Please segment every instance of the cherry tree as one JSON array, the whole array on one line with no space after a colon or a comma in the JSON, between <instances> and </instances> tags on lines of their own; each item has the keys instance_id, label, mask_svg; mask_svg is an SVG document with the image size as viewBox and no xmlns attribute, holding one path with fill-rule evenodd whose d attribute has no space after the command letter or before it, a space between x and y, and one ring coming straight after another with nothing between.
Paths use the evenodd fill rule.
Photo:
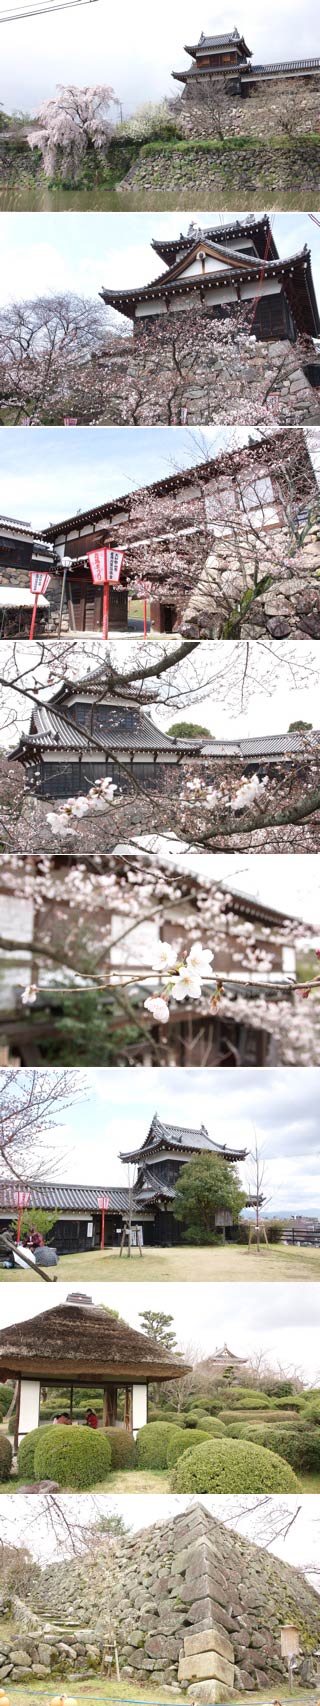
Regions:
<instances>
[{"instance_id":1,"label":"cherry tree","mask_svg":"<svg viewBox=\"0 0 320 1706\"><path fill-rule=\"evenodd\" d=\"M106 152L106 147L111 134L110 110L112 106L118 107L119 103L111 86L97 85L82 88L59 85L56 96L42 103L38 115L39 129L29 133L28 140L30 147L36 146L41 149L45 174L50 178L57 174L75 181L89 149L97 156Z\"/></svg>"},{"instance_id":2,"label":"cherry tree","mask_svg":"<svg viewBox=\"0 0 320 1706\"><path fill-rule=\"evenodd\" d=\"M279 926L264 924L257 931L253 921L245 921L232 906L232 891L212 879L196 878L165 861L140 853L139 857L116 854L109 859L25 858L7 855L3 857L0 900L1 916L5 922L8 897L14 896L16 904L31 902L33 920L30 947L31 980L21 991L22 1012L39 1008L40 1022L43 1002L61 990L70 993L107 992L119 1021L134 1017L140 1030L142 1059L150 1046L160 1064L167 1059L166 1034L170 1035L171 1058L175 1040L169 1022L176 1009L194 1013L199 1036L205 1016L213 1013L267 1033L277 1048L280 1063L320 1064L319 1007L316 987L305 1004L293 975L279 974L278 982L269 977L275 943L296 943L307 927L279 918ZM0 945L7 966L11 954L14 975L16 954L21 947L20 935L12 936L1 928ZM235 1064L242 1064L235 1043ZM121 1060L121 1029L117 1046ZM227 947L229 970L224 970ZM159 1043L159 1027L165 1039Z\"/></svg>"}]
</instances>

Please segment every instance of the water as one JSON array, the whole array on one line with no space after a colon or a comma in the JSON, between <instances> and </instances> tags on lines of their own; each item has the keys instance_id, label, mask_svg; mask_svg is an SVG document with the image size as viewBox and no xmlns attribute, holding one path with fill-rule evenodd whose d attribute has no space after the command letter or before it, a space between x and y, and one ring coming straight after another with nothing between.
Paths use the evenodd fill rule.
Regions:
<instances>
[{"instance_id":1,"label":"water","mask_svg":"<svg viewBox=\"0 0 320 1706\"><path fill-rule=\"evenodd\" d=\"M200 204L203 211L211 212L214 204L214 211L233 210L235 190L215 192L211 191L210 197L201 189L201 197L197 189L192 187L192 177L188 186L184 186L183 191L153 191L149 194L144 191L122 193L115 189L99 188L67 190L50 189L43 183L24 186L0 186L0 211L51 211L55 212L80 211L115 211L128 212L173 210L177 211L190 210ZM282 211L305 209L305 192L295 190L291 193L284 191L268 194L268 209L281 207ZM243 211L260 210L266 191L257 189L248 200L242 190L241 205ZM316 193L309 192L308 207L317 211L318 201Z\"/></svg>"}]
</instances>

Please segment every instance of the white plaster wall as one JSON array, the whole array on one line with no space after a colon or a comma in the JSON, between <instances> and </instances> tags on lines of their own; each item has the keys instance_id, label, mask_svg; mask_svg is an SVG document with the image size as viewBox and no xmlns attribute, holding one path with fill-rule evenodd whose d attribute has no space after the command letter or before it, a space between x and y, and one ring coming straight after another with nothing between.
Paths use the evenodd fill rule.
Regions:
<instances>
[{"instance_id":1,"label":"white plaster wall","mask_svg":"<svg viewBox=\"0 0 320 1706\"><path fill-rule=\"evenodd\" d=\"M38 1427L39 1423L40 1391L40 1380L21 1380L20 1401L18 1442L33 1429Z\"/></svg>"},{"instance_id":2,"label":"white plaster wall","mask_svg":"<svg viewBox=\"0 0 320 1706\"><path fill-rule=\"evenodd\" d=\"M14 1004L16 994L30 982L31 964L31 948L33 929L33 901L3 894L0 897L0 935L4 941L16 940L21 943L21 948L7 955L4 948L0 954L0 1009L6 1009Z\"/></svg>"},{"instance_id":3,"label":"white plaster wall","mask_svg":"<svg viewBox=\"0 0 320 1706\"><path fill-rule=\"evenodd\" d=\"M147 1423L147 1384L139 1385L133 1385L132 1392L132 1428L135 1439L141 1427Z\"/></svg>"}]
</instances>

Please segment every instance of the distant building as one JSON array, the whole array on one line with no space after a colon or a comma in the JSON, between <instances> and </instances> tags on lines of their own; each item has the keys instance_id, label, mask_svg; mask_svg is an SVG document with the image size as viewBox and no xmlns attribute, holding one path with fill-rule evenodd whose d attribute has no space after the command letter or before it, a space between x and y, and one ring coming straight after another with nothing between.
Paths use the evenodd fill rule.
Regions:
<instances>
[{"instance_id":1,"label":"distant building","mask_svg":"<svg viewBox=\"0 0 320 1706\"><path fill-rule=\"evenodd\" d=\"M108 1202L104 1215L104 1247L119 1243L122 1227L130 1220L133 1225L142 1224L145 1244L159 1246L176 1245L181 1242L183 1227L174 1218L172 1206L181 1169L189 1161L204 1153L216 1155L227 1163L244 1162L247 1151L236 1144L232 1149L211 1140L204 1124L196 1130L163 1122L156 1112L153 1118L146 1138L138 1149L121 1152L120 1158L125 1167L134 1165L137 1169L136 1181L131 1190L128 1186L81 1186L43 1182L29 1185L32 1207L59 1212L59 1219L49 1239L60 1252L99 1248L101 1240L101 1197L106 1195ZM10 1211L14 1210L16 1191L13 1183L8 1180L0 1183L0 1226L4 1230L10 1223ZM233 1224L230 1210L217 1212L216 1225L227 1238L230 1234ZM252 1199L248 1197L247 1207Z\"/></svg>"},{"instance_id":2,"label":"distant building","mask_svg":"<svg viewBox=\"0 0 320 1706\"><path fill-rule=\"evenodd\" d=\"M126 289L103 288L101 294L106 304L132 320L135 340L155 321L164 319L167 326L174 323L173 317L194 306L204 308L215 319L242 305L245 325L261 341L285 340L294 343L298 335L316 339L320 333L320 321L312 274L310 250L306 246L299 254L280 259L268 216L248 217L226 225L210 226L204 229L191 225L185 235L181 233L174 239L153 240L152 247L166 269L147 285ZM320 386L320 363L318 363L318 382Z\"/></svg>"},{"instance_id":3,"label":"distant building","mask_svg":"<svg viewBox=\"0 0 320 1706\"><path fill-rule=\"evenodd\" d=\"M231 31L207 35L202 32L198 42L193 45L186 45L185 50L192 62L190 68L184 71L172 73L174 79L187 87L208 79L221 81L226 85L230 95L239 94L244 98L249 95L252 88L266 82L270 83L293 80L300 82L307 78L317 79L320 75L320 57L305 58L258 65L252 64L252 52L247 46L244 38L236 27Z\"/></svg>"},{"instance_id":4,"label":"distant building","mask_svg":"<svg viewBox=\"0 0 320 1706\"><path fill-rule=\"evenodd\" d=\"M54 576L56 557L54 547L36 535L30 524L25 522L4 516L0 516L0 638L13 638L29 634L32 611L34 603L34 595L30 589L30 571L44 572ZM51 583L51 596L41 594L38 599L37 634L45 633L48 626L50 616L55 603L54 590L59 593L59 582L56 582L56 589Z\"/></svg>"},{"instance_id":5,"label":"distant building","mask_svg":"<svg viewBox=\"0 0 320 1706\"><path fill-rule=\"evenodd\" d=\"M102 588L92 583L88 553L103 545L124 549L124 559L120 585L110 588L110 632L127 632L130 624L130 600L146 596L150 605L151 631L169 634L190 622L214 627L219 604L209 564L213 552L224 550L220 579L223 592L223 569L230 571L234 560L237 581L236 539L241 538L241 551L249 555L248 581L253 575L252 529L259 530L262 552L265 542L285 551L292 545L293 529L304 527L319 505L318 471L313 464L305 431L271 432L257 442L197 464L116 499L106 497L103 503L54 523L44 530L43 539L58 551L66 621L70 631L102 633ZM292 630L290 616L287 623L281 606L280 635ZM316 608L318 581L313 577L312 604ZM309 595L311 580L309 562L305 584ZM318 567L319 551L317 544L315 556Z\"/></svg>"}]
</instances>

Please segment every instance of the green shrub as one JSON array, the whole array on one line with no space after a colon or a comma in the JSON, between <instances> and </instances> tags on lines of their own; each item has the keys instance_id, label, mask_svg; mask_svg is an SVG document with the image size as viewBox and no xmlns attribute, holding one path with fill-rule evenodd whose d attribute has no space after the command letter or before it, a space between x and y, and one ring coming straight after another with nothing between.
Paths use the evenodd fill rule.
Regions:
<instances>
[{"instance_id":1,"label":"green shrub","mask_svg":"<svg viewBox=\"0 0 320 1706\"><path fill-rule=\"evenodd\" d=\"M320 1395L319 1398L311 1398L310 1401L306 1402L303 1412L305 1419L316 1424L316 1425L320 1423Z\"/></svg>"},{"instance_id":2,"label":"green shrub","mask_svg":"<svg viewBox=\"0 0 320 1706\"><path fill-rule=\"evenodd\" d=\"M172 1491L180 1493L192 1492L205 1493L211 1492L219 1494L240 1493L256 1494L293 1491L299 1487L299 1483L291 1467L269 1450L243 1440L235 1441L228 1439L222 1441L216 1440L191 1449L180 1457L171 1472L170 1485Z\"/></svg>"},{"instance_id":3,"label":"green shrub","mask_svg":"<svg viewBox=\"0 0 320 1706\"><path fill-rule=\"evenodd\" d=\"M260 1393L254 1388L230 1388L225 1395L227 1397L228 1407L230 1410L235 1409L248 1410L256 1409L267 1410L271 1405L271 1401L265 1393Z\"/></svg>"},{"instance_id":4,"label":"green shrub","mask_svg":"<svg viewBox=\"0 0 320 1706\"><path fill-rule=\"evenodd\" d=\"M128 1469L133 1466L135 1454L135 1441L132 1433L123 1428L106 1428L103 1435L109 1440L111 1451L111 1469Z\"/></svg>"},{"instance_id":5,"label":"green shrub","mask_svg":"<svg viewBox=\"0 0 320 1706\"><path fill-rule=\"evenodd\" d=\"M284 1411L288 1410L292 1412L298 1412L304 1409L307 1398L307 1394L290 1394L274 1398L274 1407L280 1410L283 1409ZM319 1409L320 1407L320 1393L319 1395Z\"/></svg>"},{"instance_id":6,"label":"green shrub","mask_svg":"<svg viewBox=\"0 0 320 1706\"><path fill-rule=\"evenodd\" d=\"M320 1472L320 1430L312 1428L305 1430L301 1428L268 1428L263 1430L262 1444L285 1460L298 1473L311 1471ZM251 1431L249 1438L254 1439Z\"/></svg>"},{"instance_id":7,"label":"green shrub","mask_svg":"<svg viewBox=\"0 0 320 1706\"><path fill-rule=\"evenodd\" d=\"M9 1385L0 1384L0 1422L7 1413L12 1399L14 1390L13 1385Z\"/></svg>"},{"instance_id":8,"label":"green shrub","mask_svg":"<svg viewBox=\"0 0 320 1706\"><path fill-rule=\"evenodd\" d=\"M12 1462L12 1449L9 1438L5 1434L0 1432L0 1481L3 1482L9 1480Z\"/></svg>"},{"instance_id":9,"label":"green shrub","mask_svg":"<svg viewBox=\"0 0 320 1706\"><path fill-rule=\"evenodd\" d=\"M147 1424L139 1430L137 1441L137 1461L140 1468L162 1469L167 1467L167 1448L170 1436L173 1430L173 1423L152 1423L152 1427Z\"/></svg>"},{"instance_id":10,"label":"green shrub","mask_svg":"<svg viewBox=\"0 0 320 1706\"><path fill-rule=\"evenodd\" d=\"M172 1429L171 1438L168 1439L167 1448L167 1465L170 1469L184 1452L190 1452L190 1442L187 1436L186 1430ZM202 1444L210 1438L204 1431L199 1429L195 1431L193 1438L192 1450L197 1446Z\"/></svg>"},{"instance_id":11,"label":"green shrub","mask_svg":"<svg viewBox=\"0 0 320 1706\"><path fill-rule=\"evenodd\" d=\"M36 1478L34 1461L35 1449L39 1439L39 1433L47 1435L51 1424L47 1424L45 1427L34 1429L24 1436L19 1445L18 1452L18 1475L26 1481L31 1481Z\"/></svg>"},{"instance_id":12,"label":"green shrub","mask_svg":"<svg viewBox=\"0 0 320 1706\"><path fill-rule=\"evenodd\" d=\"M109 1475L111 1464L111 1447L104 1431L95 1431L88 1427L55 1425L47 1429L39 1429L38 1440L35 1447L34 1462L36 1479L55 1479L60 1486L84 1490L104 1480Z\"/></svg>"},{"instance_id":13,"label":"green shrub","mask_svg":"<svg viewBox=\"0 0 320 1706\"><path fill-rule=\"evenodd\" d=\"M270 1416L270 1421L273 1421L274 1417L272 1411L256 1409L246 1409L240 1410L221 1410L219 1417L224 1426L228 1427L233 1421L242 1421L246 1424L258 1427L265 1422L267 1424ZM279 1411L279 1421L283 1422L283 1415Z\"/></svg>"},{"instance_id":14,"label":"green shrub","mask_svg":"<svg viewBox=\"0 0 320 1706\"><path fill-rule=\"evenodd\" d=\"M193 1414L197 1415L197 1427L203 1427L205 1431L208 1435L213 1435L221 1438L227 1432L224 1425L220 1418L211 1417L208 1413L204 1412L195 1413Z\"/></svg>"}]
</instances>

